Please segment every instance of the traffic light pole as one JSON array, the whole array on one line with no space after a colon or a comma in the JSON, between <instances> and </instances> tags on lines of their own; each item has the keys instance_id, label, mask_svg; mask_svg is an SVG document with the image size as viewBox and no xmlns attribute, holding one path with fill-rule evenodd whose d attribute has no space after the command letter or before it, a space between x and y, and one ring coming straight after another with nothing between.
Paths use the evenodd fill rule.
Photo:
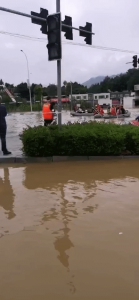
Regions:
<instances>
[{"instance_id":1,"label":"traffic light pole","mask_svg":"<svg viewBox=\"0 0 139 300\"><path fill-rule=\"evenodd\" d=\"M32 14L28 14L21 12L17 11L2 7L0 7L0 11L3 11L26 17L32 19L33 24L37 24L42 26L42 24L46 26L46 23L47 19L45 15L46 15L46 11L40 18L40 14L45 10L41 8L41 12L39 13L32 12ZM57 85L58 103L58 123L59 127L61 127L62 121L62 113L61 115L62 110L61 91L61 60L57 60ZM64 29L65 27L67 28L77 30L80 32L80 36L84 36L87 44L90 45L92 44L92 36L90 39L90 35L94 35L91 28L92 28L92 24L90 23L86 23L86 26L77 28L69 25L67 25L65 21L61 22L61 27L64 22ZM60 11L60 0L56 0L56 12L59 13ZM48 34L47 33L47 29L44 33L41 28L42 33ZM71 19L71 17L64 16L66 17ZM34 22L33 21L34 20L36 20L36 23ZM61 28L61 32L62 31L62 27ZM74 38L70 38L68 39L72 39ZM66 31L64 30L63 30L64 32ZM89 33L89 37L88 35Z\"/></svg>"},{"instance_id":2,"label":"traffic light pole","mask_svg":"<svg viewBox=\"0 0 139 300\"><path fill-rule=\"evenodd\" d=\"M62 121L62 116L61 111L62 113L61 96L61 60L57 60L57 87L58 103L58 123L59 127L61 127ZM58 12L59 14L60 10L60 0L56 0L56 12Z\"/></svg>"}]
</instances>

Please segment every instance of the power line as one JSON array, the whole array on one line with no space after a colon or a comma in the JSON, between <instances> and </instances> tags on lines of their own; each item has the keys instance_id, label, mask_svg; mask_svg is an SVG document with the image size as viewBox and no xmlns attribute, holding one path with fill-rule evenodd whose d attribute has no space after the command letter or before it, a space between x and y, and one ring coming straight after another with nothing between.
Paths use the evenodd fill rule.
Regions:
<instances>
[{"instance_id":1,"label":"power line","mask_svg":"<svg viewBox=\"0 0 139 300\"><path fill-rule=\"evenodd\" d=\"M32 36L24 35L16 33L12 33L8 32L0 31L0 34L7 35L23 39L27 39L37 41L43 41L44 42L45 41L46 43L46 39L42 38L34 37Z\"/></svg>"},{"instance_id":2,"label":"power line","mask_svg":"<svg viewBox=\"0 0 139 300\"><path fill-rule=\"evenodd\" d=\"M129 50L120 49L116 48L108 47L93 45L85 45L81 43L77 43L73 42L63 41L63 45L64 44L72 45L75 46L73 45L78 46L76 45L80 46L97 49L103 50L114 51L126 53L139 54L137 51Z\"/></svg>"},{"instance_id":3,"label":"power line","mask_svg":"<svg viewBox=\"0 0 139 300\"><path fill-rule=\"evenodd\" d=\"M80 43L70 42L64 40L64 41L61 42L66 45L77 46L90 48L102 50L109 51L125 53L132 54L139 54L139 52L138 51L128 50L116 48L108 47L93 45L88 45ZM15 37L22 39L31 40L29 41L45 42L46 44L46 39L42 38L41 38L25 35L20 34L16 33L12 33L3 31L0 31L0 34L7 35Z\"/></svg>"}]
</instances>

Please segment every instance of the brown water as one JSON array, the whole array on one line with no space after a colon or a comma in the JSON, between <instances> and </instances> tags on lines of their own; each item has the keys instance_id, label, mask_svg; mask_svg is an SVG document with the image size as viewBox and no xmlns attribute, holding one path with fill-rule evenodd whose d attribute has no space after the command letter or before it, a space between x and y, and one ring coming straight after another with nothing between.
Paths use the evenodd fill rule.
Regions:
<instances>
[{"instance_id":1,"label":"brown water","mask_svg":"<svg viewBox=\"0 0 139 300\"><path fill-rule=\"evenodd\" d=\"M23 152L21 152L22 144L19 138L19 134L22 133L23 129L27 127L28 126L34 126L43 125L43 122L42 113L36 112L31 113L29 112L27 113L17 113L11 114L7 116L7 123L8 127L7 134L7 145L9 150L15 155L19 155ZM62 111L62 123L72 122L80 122L94 120L93 116L89 117L71 117L69 111ZM130 110L131 114L130 118L121 119L107 120L104 121L107 122L113 122L117 124L125 124L130 122L130 121L135 119L139 114L139 108ZM100 122L105 120L101 119L103 120L101 120L96 120ZM0 150L0 155L2 154Z\"/></svg>"},{"instance_id":2,"label":"brown water","mask_svg":"<svg viewBox=\"0 0 139 300\"><path fill-rule=\"evenodd\" d=\"M139 223L139 198L138 194L139 186L139 161L114 161L112 162L91 162L59 163L40 165L31 165L7 168L1 166L0 171L0 285L0 300L77 300L139 300L139 241L138 237Z\"/></svg>"}]
</instances>

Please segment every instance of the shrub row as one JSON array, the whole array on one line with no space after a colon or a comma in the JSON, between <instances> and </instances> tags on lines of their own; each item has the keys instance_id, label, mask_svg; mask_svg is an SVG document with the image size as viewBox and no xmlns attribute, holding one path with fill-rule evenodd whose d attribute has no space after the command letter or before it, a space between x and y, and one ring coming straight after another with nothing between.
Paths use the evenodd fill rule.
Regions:
<instances>
[{"instance_id":1,"label":"shrub row","mask_svg":"<svg viewBox=\"0 0 139 300\"><path fill-rule=\"evenodd\" d=\"M139 155L139 128L128 125L121 125L98 123L92 122L85 124L63 125L61 129L58 128L58 126L50 126L46 128L42 126L25 129L20 137L22 141L23 145L23 151L25 155L35 157L60 156L106 156L111 155L115 156L120 155Z\"/></svg>"}]
</instances>

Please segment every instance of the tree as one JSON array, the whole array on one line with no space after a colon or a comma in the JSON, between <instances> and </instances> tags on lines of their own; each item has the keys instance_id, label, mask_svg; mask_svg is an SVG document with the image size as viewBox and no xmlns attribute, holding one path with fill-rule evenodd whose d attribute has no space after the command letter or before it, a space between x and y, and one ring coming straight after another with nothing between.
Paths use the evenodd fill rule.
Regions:
<instances>
[{"instance_id":1,"label":"tree","mask_svg":"<svg viewBox=\"0 0 139 300\"><path fill-rule=\"evenodd\" d=\"M68 97L71 93L71 83L72 85L72 94L100 93L109 92L109 90L113 92L117 91L120 92L127 90L129 91L134 90L134 85L139 84L139 69L129 69L126 73L117 75L112 77L106 76L104 80L100 83L92 85L89 89L85 86L77 82L68 82L64 80L61 90L62 95L67 95ZM46 88L41 86L43 85L39 84L32 83L31 90L32 97L35 94L37 98L35 99L39 99L39 102L42 96L46 96L53 97L57 96L57 85L53 84L49 84ZM15 86L13 84L5 83L6 86L13 94L16 93L20 95L21 99L28 99L29 101L29 91L27 85L28 84L23 82ZM4 84L2 79L0 79L0 80L0 85ZM1 88L0 86L0 91L3 90L2 86Z\"/></svg>"},{"instance_id":2,"label":"tree","mask_svg":"<svg viewBox=\"0 0 139 300\"><path fill-rule=\"evenodd\" d=\"M66 88L67 85L67 81L64 81L63 84Z\"/></svg>"},{"instance_id":3,"label":"tree","mask_svg":"<svg viewBox=\"0 0 139 300\"><path fill-rule=\"evenodd\" d=\"M4 84L1 78L0 80L0 85L3 85ZM0 91L4 89L2 88L4 87L0 86Z\"/></svg>"},{"instance_id":4,"label":"tree","mask_svg":"<svg viewBox=\"0 0 139 300\"><path fill-rule=\"evenodd\" d=\"M57 95L57 86L54 84L49 84L47 88L47 92L48 96L53 97Z\"/></svg>"},{"instance_id":5,"label":"tree","mask_svg":"<svg viewBox=\"0 0 139 300\"><path fill-rule=\"evenodd\" d=\"M67 81L64 81L63 84L62 90L62 94L64 94L66 95L67 93L66 89L67 91L67 83L68 85ZM63 90L63 88L64 88L64 89ZM65 93L63 93L63 92L64 92Z\"/></svg>"},{"instance_id":6,"label":"tree","mask_svg":"<svg viewBox=\"0 0 139 300\"><path fill-rule=\"evenodd\" d=\"M127 86L128 90L133 91L134 89L134 85L139 84L139 69L135 69L134 72L134 73L129 72L132 70L130 70L128 71L128 75Z\"/></svg>"},{"instance_id":7,"label":"tree","mask_svg":"<svg viewBox=\"0 0 139 300\"><path fill-rule=\"evenodd\" d=\"M92 85L88 90L88 92L93 93L99 93L108 92L108 90L110 90L114 92L116 91L121 92L127 90L132 91L130 90L134 90L134 86L135 84L139 84L139 69L131 69L126 72L127 73L116 75L118 76L110 77L105 77L105 79L99 84Z\"/></svg>"},{"instance_id":8,"label":"tree","mask_svg":"<svg viewBox=\"0 0 139 300\"><path fill-rule=\"evenodd\" d=\"M71 85L72 87L72 93L75 94L83 94L87 93L88 89L87 91L87 87L84 87L86 86L80 84L76 82L63 82L63 84L66 83L66 94L68 96L71 94ZM65 94L64 92L65 90L65 86L62 86L62 94Z\"/></svg>"},{"instance_id":9,"label":"tree","mask_svg":"<svg viewBox=\"0 0 139 300\"><path fill-rule=\"evenodd\" d=\"M24 98L29 99L29 91L27 85L27 83L20 83L20 84L16 86L15 91L16 93L20 94L21 98Z\"/></svg>"},{"instance_id":10,"label":"tree","mask_svg":"<svg viewBox=\"0 0 139 300\"><path fill-rule=\"evenodd\" d=\"M37 84L33 83L32 83L31 88L31 92L33 96L34 94L34 90Z\"/></svg>"},{"instance_id":11,"label":"tree","mask_svg":"<svg viewBox=\"0 0 139 300\"><path fill-rule=\"evenodd\" d=\"M42 90L42 95L44 96L48 96L47 89L47 87L43 87Z\"/></svg>"},{"instance_id":12,"label":"tree","mask_svg":"<svg viewBox=\"0 0 139 300\"><path fill-rule=\"evenodd\" d=\"M42 99L42 85L36 85L34 89L35 99L37 101L41 101Z\"/></svg>"}]
</instances>

